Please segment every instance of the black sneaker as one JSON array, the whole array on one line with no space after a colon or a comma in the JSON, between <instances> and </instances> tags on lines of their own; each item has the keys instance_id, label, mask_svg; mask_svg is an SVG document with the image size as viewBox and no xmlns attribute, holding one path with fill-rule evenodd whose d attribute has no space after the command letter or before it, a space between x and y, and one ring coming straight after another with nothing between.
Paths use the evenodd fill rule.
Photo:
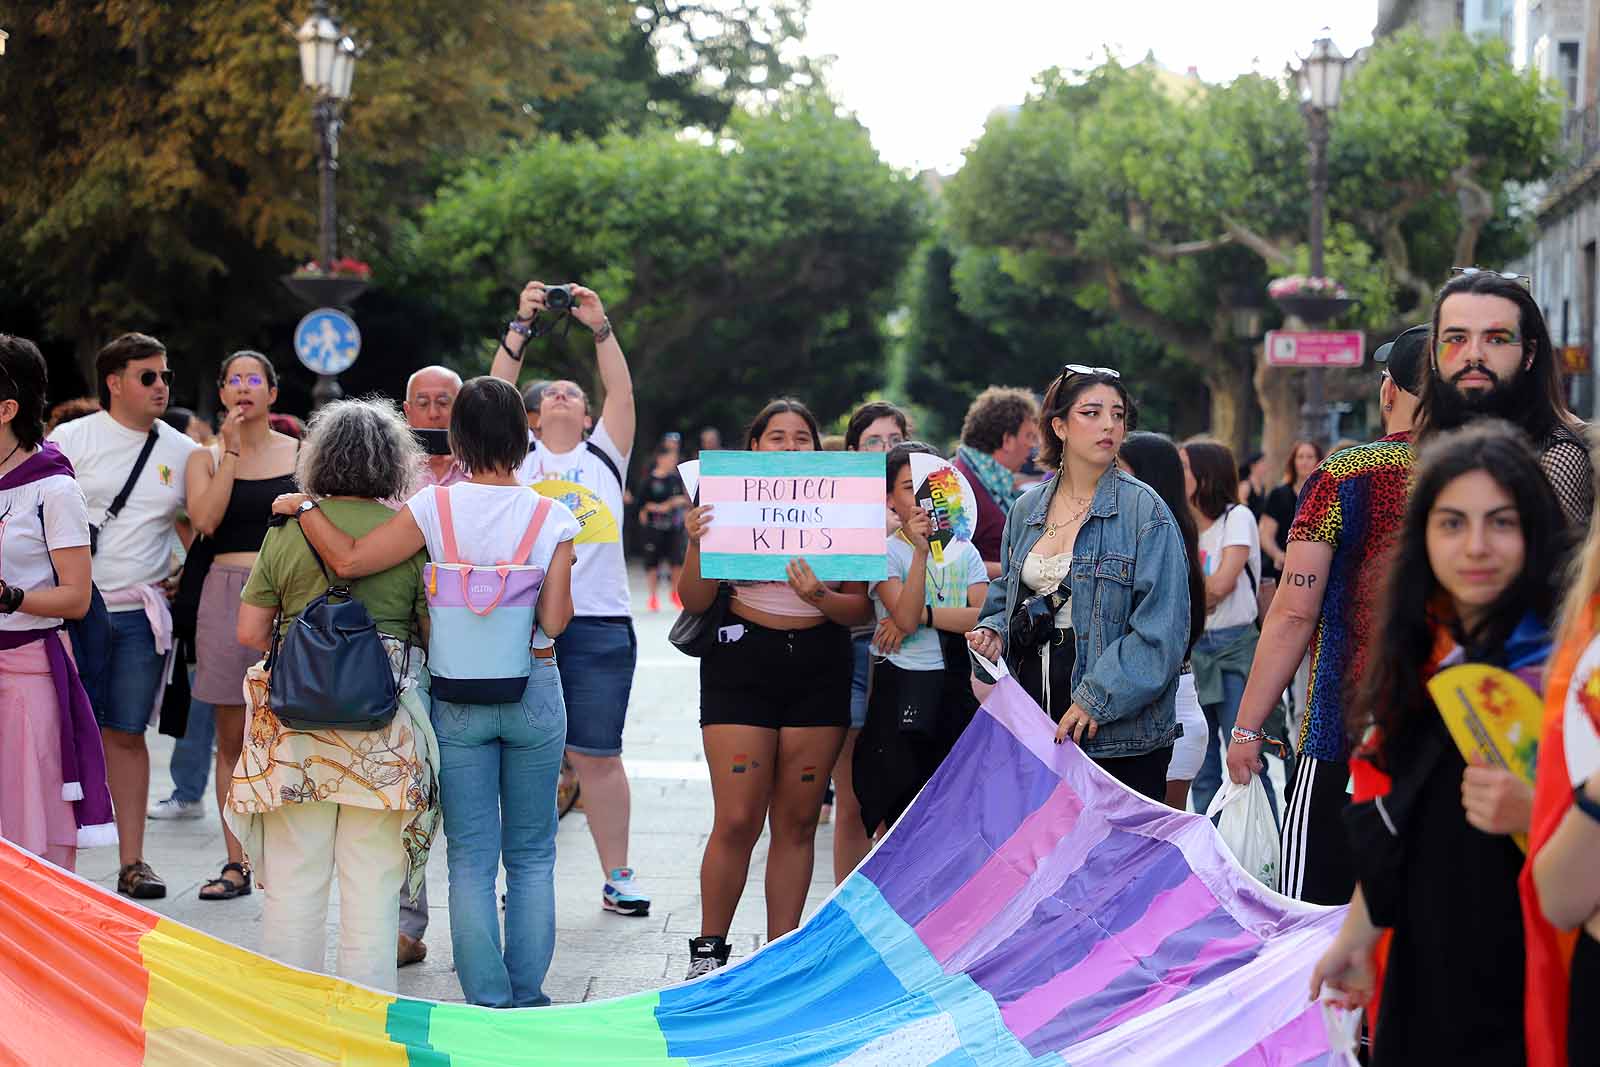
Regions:
<instances>
[{"instance_id":1,"label":"black sneaker","mask_svg":"<svg viewBox=\"0 0 1600 1067\"><path fill-rule=\"evenodd\" d=\"M690 964L685 981L701 977L727 965L730 949L725 938L718 936L705 936L690 939Z\"/></svg>"}]
</instances>

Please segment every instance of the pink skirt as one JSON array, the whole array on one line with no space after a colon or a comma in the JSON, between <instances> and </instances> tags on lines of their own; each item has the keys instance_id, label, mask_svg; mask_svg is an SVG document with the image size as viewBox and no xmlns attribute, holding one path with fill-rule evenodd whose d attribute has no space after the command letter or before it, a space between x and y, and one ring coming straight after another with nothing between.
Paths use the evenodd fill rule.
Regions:
<instances>
[{"instance_id":1,"label":"pink skirt","mask_svg":"<svg viewBox=\"0 0 1600 1067\"><path fill-rule=\"evenodd\" d=\"M195 675L191 691L193 698L206 703L224 706L243 706L246 702L244 680L247 669L264 658L263 653L240 644L236 638L240 596L251 572L251 566L213 564L205 578L197 614Z\"/></svg>"},{"instance_id":2,"label":"pink skirt","mask_svg":"<svg viewBox=\"0 0 1600 1067\"><path fill-rule=\"evenodd\" d=\"M77 831L72 803L63 799L58 701L43 642L37 642L0 653L0 836L70 871L75 867ZM59 633L44 640L61 640Z\"/></svg>"}]
</instances>

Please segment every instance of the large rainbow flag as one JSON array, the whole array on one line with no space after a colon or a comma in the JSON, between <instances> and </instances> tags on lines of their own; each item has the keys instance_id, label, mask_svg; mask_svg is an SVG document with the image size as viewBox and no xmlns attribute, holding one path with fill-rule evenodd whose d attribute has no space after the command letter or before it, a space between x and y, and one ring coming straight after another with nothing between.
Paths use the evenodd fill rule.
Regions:
<instances>
[{"instance_id":1,"label":"large rainbow flag","mask_svg":"<svg viewBox=\"0 0 1600 1067\"><path fill-rule=\"evenodd\" d=\"M397 997L289 968L158 916L0 842L0 1063L44 1067L163 1065L414 1065L418 1067L522 1067L526 1065L805 1064L977 1066L1016 1064L1271 1067L1336 1064L1318 1006L1307 1001L1308 973L1336 932L1342 912L1298 904L1265 890L1238 867L1206 820L1148 803L1102 773L1070 745L1053 745L1052 726L1015 682L1005 678L903 821L804 926L734 966L691 984L594 1003L507 1012Z\"/></svg>"}]
</instances>

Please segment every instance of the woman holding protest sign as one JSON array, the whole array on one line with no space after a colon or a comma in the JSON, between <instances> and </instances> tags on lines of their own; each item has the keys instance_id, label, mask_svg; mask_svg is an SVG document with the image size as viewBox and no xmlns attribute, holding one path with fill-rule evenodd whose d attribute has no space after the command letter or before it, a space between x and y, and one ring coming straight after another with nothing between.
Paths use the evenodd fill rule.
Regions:
<instances>
[{"instance_id":1,"label":"woman holding protest sign","mask_svg":"<svg viewBox=\"0 0 1600 1067\"><path fill-rule=\"evenodd\" d=\"M815 834L823 793L849 725L852 658L848 627L867 621L871 614L863 582L822 583L801 557L787 564L787 582L735 582L717 645L701 660L701 727L713 787L714 823L701 866L702 936L690 940L691 978L727 964L727 934L746 880L751 854L765 824L771 825L766 881L768 938L775 938L798 926L813 868ZM786 398L772 401L756 417L746 434L749 451L817 451L821 437L816 419L801 401ZM702 505L690 511L686 521L689 543L678 590L686 612L705 613L717 605L721 582L701 575L701 540L712 525L714 505Z\"/></svg>"},{"instance_id":2,"label":"woman holding protest sign","mask_svg":"<svg viewBox=\"0 0 1600 1067\"><path fill-rule=\"evenodd\" d=\"M1385 930L1390 930L1371 1064L1434 1063L1504 1065L1524 1062L1523 989L1524 935L1517 883L1524 856L1517 840L1530 824L1532 788L1518 773L1483 762L1484 720L1516 721L1519 690L1537 725L1541 681L1566 547L1563 515L1526 439L1506 422L1487 420L1439 437L1420 458L1376 628L1385 638L1365 670L1348 724L1353 746L1354 802L1345 814L1360 879L1340 934L1313 972L1312 995L1329 986L1335 1000L1360 1003L1374 993L1377 947ZM1447 680L1451 698L1435 701L1429 681L1443 670L1465 664L1500 668L1476 682ZM1467 717L1459 693L1467 693L1493 715ZM1513 758L1529 739L1525 732L1494 747Z\"/></svg>"},{"instance_id":3,"label":"woman holding protest sign","mask_svg":"<svg viewBox=\"0 0 1600 1067\"><path fill-rule=\"evenodd\" d=\"M1115 466L1125 433L1136 425L1136 407L1117 370L1067 364L1047 389L1040 417L1041 462L1058 468L1058 476L1028 491L1010 510L1002 542L1002 573L992 581L977 627L966 637L973 650L993 661L1003 654L1023 685L1058 724L1057 744L1070 738L1105 770L1136 791L1156 800L1165 799L1167 770L1176 732L1175 695L1189 635L1190 606L1188 560L1176 522L1156 492Z\"/></svg>"}]
</instances>

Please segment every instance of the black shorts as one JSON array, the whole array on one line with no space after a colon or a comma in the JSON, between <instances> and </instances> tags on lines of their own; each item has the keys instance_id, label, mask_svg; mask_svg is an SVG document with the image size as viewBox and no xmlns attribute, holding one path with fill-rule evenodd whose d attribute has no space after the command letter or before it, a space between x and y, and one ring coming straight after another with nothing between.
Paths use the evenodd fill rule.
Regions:
<instances>
[{"instance_id":1,"label":"black shorts","mask_svg":"<svg viewBox=\"0 0 1600 1067\"><path fill-rule=\"evenodd\" d=\"M673 566L682 565L686 549L684 533L681 529L660 530L645 526L640 531L640 549L644 568L647 572L656 569L663 562Z\"/></svg>"},{"instance_id":2,"label":"black shorts","mask_svg":"<svg viewBox=\"0 0 1600 1067\"><path fill-rule=\"evenodd\" d=\"M770 630L730 614L724 632L739 632L737 640L719 644L700 661L701 725L744 725L775 729L786 727L849 727L850 715L853 652L848 629L829 622L803 630Z\"/></svg>"}]
</instances>

